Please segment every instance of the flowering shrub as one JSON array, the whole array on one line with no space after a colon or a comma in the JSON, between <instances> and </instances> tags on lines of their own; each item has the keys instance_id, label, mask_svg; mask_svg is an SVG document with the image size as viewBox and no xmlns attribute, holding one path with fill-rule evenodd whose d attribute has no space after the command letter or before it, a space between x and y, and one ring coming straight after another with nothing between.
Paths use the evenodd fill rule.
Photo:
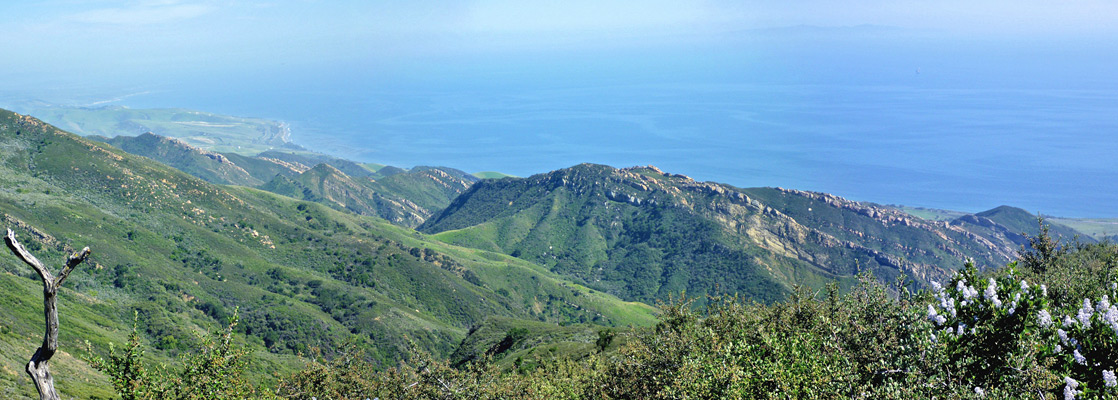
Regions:
<instances>
[{"instance_id":1,"label":"flowering shrub","mask_svg":"<svg viewBox=\"0 0 1118 400\"><path fill-rule=\"evenodd\" d=\"M996 277L982 278L972 264L956 274L946 286L932 281L933 303L927 305L927 320L934 325L930 339L943 344L948 360L947 366L966 384L976 386L976 393L983 393L982 387L1018 385L1021 394L1039 390L1056 391L1066 399L1118 395L1118 384L1113 377L1118 361L1118 307L1109 303L1112 296L1118 299L1118 285L1112 284L1109 296L1105 294L1095 301L1085 297L1079 307L1062 307L1049 299L1046 284L1032 285L1018 274L1015 263L1011 263ZM1058 386L1052 384L1052 376L1062 377Z\"/></svg>"},{"instance_id":2,"label":"flowering shrub","mask_svg":"<svg viewBox=\"0 0 1118 400\"><path fill-rule=\"evenodd\" d=\"M956 374L964 383L978 387L987 387L1009 382L1019 382L1028 379L1032 356L1035 351L1031 343L1037 335L1038 320L1030 317L1048 306L1044 285L1034 287L1017 276L1014 265L1007 266L1007 273L997 277L982 278L973 264L968 263L965 269L956 273L946 287L937 282L930 283L935 302L927 306L928 320L934 324L930 339L944 345L951 373Z\"/></svg>"},{"instance_id":3,"label":"flowering shrub","mask_svg":"<svg viewBox=\"0 0 1118 400\"><path fill-rule=\"evenodd\" d=\"M311 359L304 370L277 382L272 389L245 385L240 351L228 351L230 330L225 331L218 345L206 344L201 356L188 357L180 375L145 372L138 340L131 343L123 357L110 352L110 360L93 359L94 366L108 374L124 398L154 398L166 393L202 393L175 387L230 388L228 398L265 398L273 394L289 399L442 398L517 399L706 398L749 399L1039 399L1118 398L1118 245L1106 243L1065 247L1038 239L1034 247L1045 249L1025 253L1020 263L982 272L970 264L946 282L933 282L927 291L910 291L908 282L888 287L866 273L842 294L837 283L820 292L799 286L786 301L765 305L733 297L711 298L702 309L685 302L664 305L658 326L618 331L618 344L576 359L560 359L529 370L500 366L499 354L483 357L460 368L421 352L410 363L379 372L362 354L345 351L332 361Z\"/></svg>"},{"instance_id":4,"label":"flowering shrub","mask_svg":"<svg viewBox=\"0 0 1118 400\"><path fill-rule=\"evenodd\" d=\"M1048 310L1038 313L1038 323L1043 321L1043 336L1042 346L1045 356L1052 360L1052 369L1065 376L1064 398L1074 398L1079 395L1098 394L1102 396L1118 396L1118 383L1115 379L1115 370L1118 366L1118 307L1110 303L1110 298L1118 298L1118 284L1112 284L1108 294L1104 294L1097 299L1084 298L1079 308L1066 310L1058 324Z\"/></svg>"}]
</instances>

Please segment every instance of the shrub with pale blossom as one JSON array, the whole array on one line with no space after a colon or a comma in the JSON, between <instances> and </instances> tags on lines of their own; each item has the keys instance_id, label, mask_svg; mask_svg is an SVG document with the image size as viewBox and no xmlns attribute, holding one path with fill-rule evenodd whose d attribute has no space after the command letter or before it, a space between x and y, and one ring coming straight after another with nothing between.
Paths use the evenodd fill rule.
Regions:
<instances>
[{"instance_id":1,"label":"shrub with pale blossom","mask_svg":"<svg viewBox=\"0 0 1118 400\"><path fill-rule=\"evenodd\" d=\"M1052 325L1051 314L1037 312L1046 308L1047 300L1039 289L1016 277L1014 266L1010 265L1007 274L983 279L974 265L968 264L966 268L956 273L946 286L935 281L931 285L934 302L927 305L927 317L932 324L936 340L944 345L950 368L970 380L969 384L987 387L1020 377L1029 356L1029 347L1021 344L1028 340L1027 335L1039 325ZM983 289L980 293L974 284L981 284Z\"/></svg>"},{"instance_id":2,"label":"shrub with pale blossom","mask_svg":"<svg viewBox=\"0 0 1118 400\"><path fill-rule=\"evenodd\" d=\"M977 387L991 387L999 383L1023 379L1030 367L1040 371L1046 363L1051 366L1047 373L1065 378L1059 390L1067 398L1083 398L1098 395L1118 395L1118 385L1112 372L1118 367L1118 307L1110 303L1110 298L1118 298L1117 285L1110 285L1111 293L1096 299L1087 298L1067 310L1049 301L1045 284L1031 285L1019 278L1014 263L995 277L982 277L972 265L956 273L948 284L931 283L934 301L927 305L927 318L933 329L932 339L945 347L949 368L962 375ZM975 283L983 283L984 289L979 293Z\"/></svg>"},{"instance_id":3,"label":"shrub with pale blossom","mask_svg":"<svg viewBox=\"0 0 1118 400\"><path fill-rule=\"evenodd\" d=\"M1044 353L1052 360L1053 370L1067 377L1064 392L1065 398L1080 398L1084 396L1096 394L1108 396L1118 396L1118 384L1114 377L1114 371L1118 366L1118 307L1109 303L1112 296L1118 297L1118 292L1112 284L1109 294L1103 294L1094 302L1089 298L1084 298L1078 308L1068 309L1060 327L1039 325L1039 331L1043 341L1041 345L1051 350ZM1044 316L1038 315L1038 320Z\"/></svg>"}]
</instances>

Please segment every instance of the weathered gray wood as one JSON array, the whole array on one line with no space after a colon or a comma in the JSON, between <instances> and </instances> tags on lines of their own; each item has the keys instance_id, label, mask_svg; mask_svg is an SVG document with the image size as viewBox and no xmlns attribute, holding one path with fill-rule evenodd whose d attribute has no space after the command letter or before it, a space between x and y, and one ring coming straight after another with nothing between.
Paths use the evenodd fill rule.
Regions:
<instances>
[{"instance_id":1,"label":"weathered gray wood","mask_svg":"<svg viewBox=\"0 0 1118 400\"><path fill-rule=\"evenodd\" d=\"M57 350L58 346L58 317L56 305L56 295L59 288L75 267L86 259L90 253L88 246L76 254L69 256L65 265L57 278L52 275L43 265L40 261L27 251L16 239L13 231L9 228L5 237L5 244L16 256L29 265L36 271L42 280L44 289L43 296L44 303L45 329L43 343L33 356L27 366L27 371L35 384L41 400L60 400L59 396L54 386L53 378L49 370L49 361Z\"/></svg>"}]
</instances>

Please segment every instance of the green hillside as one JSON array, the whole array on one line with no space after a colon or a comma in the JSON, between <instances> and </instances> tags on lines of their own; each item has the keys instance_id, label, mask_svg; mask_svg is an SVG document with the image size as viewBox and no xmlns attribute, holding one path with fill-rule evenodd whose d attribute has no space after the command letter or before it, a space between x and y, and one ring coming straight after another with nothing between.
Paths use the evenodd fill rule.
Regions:
<instances>
[{"instance_id":1,"label":"green hillside","mask_svg":"<svg viewBox=\"0 0 1118 400\"><path fill-rule=\"evenodd\" d=\"M498 179L508 177L516 177L516 176L494 171L484 171L480 172L477 172L472 175L480 179Z\"/></svg>"},{"instance_id":2,"label":"green hillside","mask_svg":"<svg viewBox=\"0 0 1118 400\"><path fill-rule=\"evenodd\" d=\"M110 340L121 344L136 312L144 339L156 349L150 356L162 360L196 344L195 331L212 329L238 308L245 341L254 350L254 379L268 379L272 372L294 369L294 355L316 345L329 350L348 338L358 337L379 367L390 366L411 354L409 341L437 355L449 355L468 330L492 315L552 322L592 322L605 325L651 324L652 308L568 283L544 268L511 257L443 244L373 217L360 216L250 188L214 185L146 158L61 131L33 118L0 110L0 218L42 259L56 264L72 248L88 246L95 252L71 277L59 295L62 351L76 353L84 339L104 350ZM41 331L41 302L29 269L12 256L0 256L0 283L5 293L0 313L0 345L12 350L0 353L3 364L0 385L9 389L23 379L21 371ZM58 375L63 393L91 395L105 387L97 374ZM57 360L57 371L88 368L67 355Z\"/></svg>"},{"instance_id":3,"label":"green hillside","mask_svg":"<svg viewBox=\"0 0 1118 400\"><path fill-rule=\"evenodd\" d=\"M328 164L347 175L355 177L376 177L385 176L378 172L375 172L367 168L363 164L323 154L306 152L276 151L267 151L257 154L255 157L273 162L286 163L293 166L301 172L320 164ZM379 168L378 171L383 171L388 174L392 169Z\"/></svg>"},{"instance_id":4,"label":"green hillside","mask_svg":"<svg viewBox=\"0 0 1118 400\"><path fill-rule=\"evenodd\" d=\"M280 174L259 188L294 198L322 203L338 209L364 215L378 216L400 226L413 227L418 225L435 212L446 206L455 197L466 190L476 180L468 175L453 174L454 170L441 168L417 168L377 179L348 175L329 164L320 164L297 175Z\"/></svg>"},{"instance_id":5,"label":"green hillside","mask_svg":"<svg viewBox=\"0 0 1118 400\"><path fill-rule=\"evenodd\" d=\"M417 229L450 243L509 254L543 265L582 284L626 298L651 303L684 291L698 298L707 293L739 293L761 301L781 300L795 282L817 287L835 279L847 285L859 270L872 270L879 278L890 280L902 273L921 281L947 276L949 270L960 266L969 257L986 266L1002 265L1016 255L1016 248L995 232L978 234L944 222L925 221L890 208L852 202L826 194L767 188L741 189L726 185L700 182L651 167L620 169L599 165L586 164L521 179L483 180Z\"/></svg>"},{"instance_id":6,"label":"green hillside","mask_svg":"<svg viewBox=\"0 0 1118 400\"><path fill-rule=\"evenodd\" d=\"M1037 216L1019 208L1004 205L989 210L957 218L953 222L953 224L967 225L969 229L975 230L986 229L992 229L1000 231L1006 238L1020 246L1029 246L1027 236L1037 236L1040 232L1040 224ZM1049 233L1053 236L1069 241L1078 236L1081 241L1090 242L1095 241L1092 237L1080 234L1077 230L1062 224L1051 221L1045 221L1049 228Z\"/></svg>"},{"instance_id":7,"label":"green hillside","mask_svg":"<svg viewBox=\"0 0 1118 400\"><path fill-rule=\"evenodd\" d=\"M298 199L317 202L362 215L378 216L398 225L409 227L417 226L436 211L441 209L479 179L469 174L452 168L419 166L409 170L386 166L372 170L365 165L316 153L267 151L256 156L214 153L194 147L180 140L147 133L139 136L119 136L109 139L92 138L104 141L130 153L145 156L212 183L257 187L275 193Z\"/></svg>"},{"instance_id":8,"label":"green hillside","mask_svg":"<svg viewBox=\"0 0 1118 400\"><path fill-rule=\"evenodd\" d=\"M624 340L626 330L620 333L614 328L588 324L575 324L560 326L534 321L529 321L500 317L490 317L479 327L472 329L449 359L452 364L460 366L486 358L504 370L526 372L543 365L552 364L560 360L579 360L604 351L616 349Z\"/></svg>"},{"instance_id":9,"label":"green hillside","mask_svg":"<svg viewBox=\"0 0 1118 400\"><path fill-rule=\"evenodd\" d=\"M376 191L384 195L391 195L415 204L423 210L423 220L445 207L455 198L466 191L478 179L471 175L455 169L443 167L430 167L421 166L374 180L370 186Z\"/></svg>"},{"instance_id":10,"label":"green hillside","mask_svg":"<svg viewBox=\"0 0 1118 400\"><path fill-rule=\"evenodd\" d=\"M261 185L263 181L221 154L208 151L192 146L178 139L168 138L148 133L137 136L118 136L104 141L131 154L148 157L179 170L213 183L252 186Z\"/></svg>"},{"instance_id":11,"label":"green hillside","mask_svg":"<svg viewBox=\"0 0 1118 400\"><path fill-rule=\"evenodd\" d=\"M1049 222L1056 223L1070 227L1076 231L1100 241L1107 240L1114 242L1118 241L1118 219L1110 218L1099 218L1095 219L1089 218L1062 218L1049 216L1044 221Z\"/></svg>"}]
</instances>

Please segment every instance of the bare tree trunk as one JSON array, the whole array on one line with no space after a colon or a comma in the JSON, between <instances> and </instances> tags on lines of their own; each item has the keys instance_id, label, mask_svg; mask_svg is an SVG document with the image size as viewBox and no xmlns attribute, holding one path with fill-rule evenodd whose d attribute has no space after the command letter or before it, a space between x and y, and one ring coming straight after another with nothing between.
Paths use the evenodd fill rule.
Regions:
<instances>
[{"instance_id":1,"label":"bare tree trunk","mask_svg":"<svg viewBox=\"0 0 1118 400\"><path fill-rule=\"evenodd\" d=\"M54 386L53 378L49 370L49 361L58 348L58 317L56 305L56 294L62 283L76 266L86 259L90 252L88 247L69 257L58 277L54 277L43 265L40 261L27 251L16 239L13 231L8 228L5 242L8 247L15 255L34 269L43 281L44 288L43 297L44 301L45 329L43 343L39 349L35 352L27 366L27 371L35 384L41 400L60 400L59 396Z\"/></svg>"}]
</instances>

